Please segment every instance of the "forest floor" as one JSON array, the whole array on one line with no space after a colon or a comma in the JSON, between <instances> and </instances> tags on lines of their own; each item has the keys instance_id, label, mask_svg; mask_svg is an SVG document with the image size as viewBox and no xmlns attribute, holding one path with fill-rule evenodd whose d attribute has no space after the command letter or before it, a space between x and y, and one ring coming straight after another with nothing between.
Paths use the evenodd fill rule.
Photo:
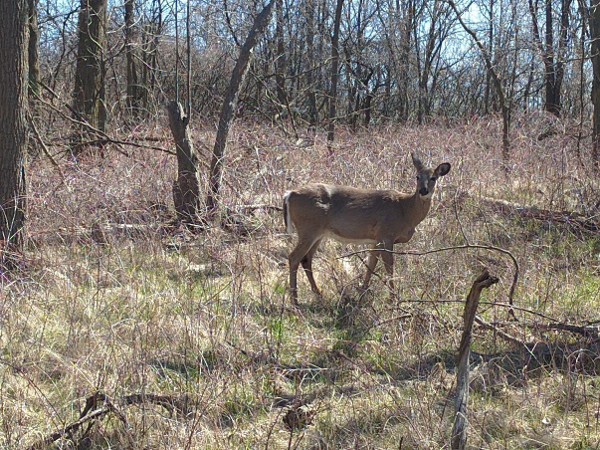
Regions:
<instances>
[{"instance_id":1,"label":"forest floor","mask_svg":"<svg viewBox=\"0 0 600 450\"><path fill-rule=\"evenodd\" d=\"M491 327L474 326L468 441L473 448L600 448L600 356L597 351L600 316L600 242L598 233L582 228L577 221L523 217L516 208L495 208L500 200L543 210L577 212L585 219L599 220L600 178L587 161L585 140L578 150L577 129L543 116L521 116L515 119L508 172L501 159L499 120L485 118L451 124L381 126L355 132L340 129L331 155L322 132L293 139L273 126L238 121L229 138L220 218L202 230L173 229L172 193L176 157L155 150L126 148L127 156L107 147L102 155L87 155L76 162L56 154L60 172L41 154L30 163L28 190L30 195L25 262L22 273L3 278L0 302L0 447L5 448L187 448L366 448L448 448L454 416L455 357L461 337L464 300L474 279L485 267L501 281L483 293L478 315ZM411 250L419 255L398 255L395 260L395 291L387 290L381 267L366 294L357 289L364 270L362 248L329 242L316 254L314 271L324 296L315 298L303 273L299 274L299 307L292 307L287 290L287 257L295 238L285 233L281 211L248 205L281 206L283 192L312 180L412 192L416 186L409 152L419 150L432 165L450 161L453 170L438 184L431 212L408 244L395 246L397 251ZM204 190L215 128L192 124L192 134L203 161L201 176ZM488 249L458 249L426 254L430 250L467 244L498 247L515 256L519 271L514 298L516 322L508 314L509 292L516 268L508 254ZM173 147L165 120L137 133L155 137L159 146ZM556 324L591 327L587 333L558 330ZM556 133L538 141L551 123Z\"/></svg>"}]
</instances>

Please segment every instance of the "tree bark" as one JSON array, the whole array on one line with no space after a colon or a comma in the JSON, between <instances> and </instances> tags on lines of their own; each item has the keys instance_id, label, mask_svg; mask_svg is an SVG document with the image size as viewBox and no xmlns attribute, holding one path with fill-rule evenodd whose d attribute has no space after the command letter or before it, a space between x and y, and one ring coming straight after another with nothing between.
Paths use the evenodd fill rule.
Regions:
<instances>
[{"instance_id":1,"label":"tree bark","mask_svg":"<svg viewBox=\"0 0 600 450\"><path fill-rule=\"evenodd\" d=\"M23 245L23 231L26 215L26 181L25 176L27 140L26 122L28 61L28 4L26 0L0 1L0 75L0 175L0 237L0 270L11 268L16 264Z\"/></svg>"},{"instance_id":2,"label":"tree bark","mask_svg":"<svg viewBox=\"0 0 600 450\"><path fill-rule=\"evenodd\" d=\"M160 37L163 29L163 7L162 0L153 0L151 4L151 8L148 14L151 18L143 25L143 35L141 47L142 59L142 81L140 85L142 103L144 108L148 109L150 106L151 95L155 93L155 87L157 83L158 61L158 50Z\"/></svg>"},{"instance_id":3,"label":"tree bark","mask_svg":"<svg viewBox=\"0 0 600 450\"><path fill-rule=\"evenodd\" d=\"M307 63L306 79L308 106L309 123L314 129L318 121L318 115L316 101L316 90L314 85L316 79L314 71L315 69L314 62L316 59L314 42L315 30L315 23L316 5L314 0L305 0L305 6L306 34L305 38L307 48L307 52L306 65Z\"/></svg>"},{"instance_id":4,"label":"tree bark","mask_svg":"<svg viewBox=\"0 0 600 450\"><path fill-rule=\"evenodd\" d=\"M246 75L251 56L259 38L264 32L270 20L273 7L275 0L271 0L268 4L255 19L252 27L242 47L237 61L232 73L228 89L226 93L220 115L219 122L210 169L208 193L206 203L209 216L216 212L217 204L217 197L221 186L224 163L224 158L228 134L232 119L240 88Z\"/></svg>"},{"instance_id":5,"label":"tree bark","mask_svg":"<svg viewBox=\"0 0 600 450\"><path fill-rule=\"evenodd\" d=\"M532 22L533 34L544 65L544 90L545 94L544 109L558 117L561 113L561 89L564 76L565 58L564 54L567 43L567 35L569 23L569 12L571 5L571 0L561 0L561 17L558 35L559 39L558 45L554 45L554 26L552 4L552 0L545 0L545 19L544 42L543 44L537 19L537 3L535 6L532 0L529 0L528 4Z\"/></svg>"},{"instance_id":6,"label":"tree bark","mask_svg":"<svg viewBox=\"0 0 600 450\"><path fill-rule=\"evenodd\" d=\"M107 0L81 0L81 9L79 14L78 31L78 51L75 78L73 109L76 113L76 119L86 121L94 128L104 131L106 119L106 112L104 103L105 75L103 52L106 45L106 12ZM73 154L81 152L81 144L85 135L85 130L80 130L74 138Z\"/></svg>"},{"instance_id":7,"label":"tree bark","mask_svg":"<svg viewBox=\"0 0 600 450\"><path fill-rule=\"evenodd\" d=\"M183 107L180 103L173 101L168 106L168 111L170 127L176 144L176 150L178 165L178 172L177 179L173 185L173 196L175 209L179 220L184 223L190 224L196 222L198 210L199 194L199 185L197 175L197 157L194 151L189 129L189 118L185 113Z\"/></svg>"},{"instance_id":8,"label":"tree bark","mask_svg":"<svg viewBox=\"0 0 600 450\"><path fill-rule=\"evenodd\" d=\"M399 90L399 97L400 101L398 115L399 119L403 122L408 121L410 114L410 104L409 91L410 55L412 43L412 39L416 18L415 4L412 0L408 2L400 17L402 8L398 0L395 3L394 13L397 18L400 25L400 32L399 55L397 60L398 70L398 77L397 81ZM395 51L392 46L390 53L393 55Z\"/></svg>"}]
</instances>

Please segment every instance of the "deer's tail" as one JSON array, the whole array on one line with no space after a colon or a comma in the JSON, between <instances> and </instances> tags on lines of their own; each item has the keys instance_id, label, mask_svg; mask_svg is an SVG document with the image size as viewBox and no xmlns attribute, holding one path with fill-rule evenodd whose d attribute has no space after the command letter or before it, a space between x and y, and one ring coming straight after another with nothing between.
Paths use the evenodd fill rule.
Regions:
<instances>
[{"instance_id":1,"label":"deer's tail","mask_svg":"<svg viewBox=\"0 0 600 450\"><path fill-rule=\"evenodd\" d=\"M287 191L284 195L283 200L283 209L284 223L286 227L286 229L288 233L292 233L293 231L293 226L289 213L289 200L291 193L291 191Z\"/></svg>"}]
</instances>

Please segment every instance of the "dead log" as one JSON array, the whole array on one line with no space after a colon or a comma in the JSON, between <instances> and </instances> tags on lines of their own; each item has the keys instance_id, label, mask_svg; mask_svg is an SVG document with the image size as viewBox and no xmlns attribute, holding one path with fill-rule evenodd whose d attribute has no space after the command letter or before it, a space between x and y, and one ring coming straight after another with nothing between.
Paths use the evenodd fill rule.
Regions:
<instances>
[{"instance_id":1,"label":"dead log","mask_svg":"<svg viewBox=\"0 0 600 450\"><path fill-rule=\"evenodd\" d=\"M552 323L532 323L527 325L541 330L552 331L550 330L567 331L576 334L580 334L587 338L594 339L600 339L599 331L600 333L599 327L590 325L574 325L561 322L556 322Z\"/></svg>"},{"instance_id":2,"label":"dead log","mask_svg":"<svg viewBox=\"0 0 600 450\"><path fill-rule=\"evenodd\" d=\"M481 196L472 196L468 193L464 192L460 196L466 198L471 198L492 209L497 213L508 216L516 216L525 219L531 219L554 223L563 224L574 230L596 233L600 232L600 220L595 216L589 217L578 212L562 210L553 210L524 205L504 200Z\"/></svg>"},{"instance_id":3,"label":"dead log","mask_svg":"<svg viewBox=\"0 0 600 450\"><path fill-rule=\"evenodd\" d=\"M482 290L498 282L498 278L489 275L488 269L484 269L477 279L475 280L467 298L463 315L464 327L458 354L457 359L457 390L455 402L455 422L452 430L451 445L451 449L465 449L467 440L467 410L469 383L469 362L472 333L472 329L478 307L480 295Z\"/></svg>"}]
</instances>

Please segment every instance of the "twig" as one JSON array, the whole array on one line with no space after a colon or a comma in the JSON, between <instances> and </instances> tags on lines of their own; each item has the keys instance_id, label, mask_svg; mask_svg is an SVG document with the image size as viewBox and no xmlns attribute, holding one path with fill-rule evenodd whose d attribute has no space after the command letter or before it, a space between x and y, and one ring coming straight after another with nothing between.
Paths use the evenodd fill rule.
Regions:
<instances>
[{"instance_id":1,"label":"twig","mask_svg":"<svg viewBox=\"0 0 600 450\"><path fill-rule=\"evenodd\" d=\"M524 342L499 329L499 328L485 321L476 315L474 321L483 327L491 330L498 334L501 337L510 342L521 346L525 346Z\"/></svg>"},{"instance_id":2,"label":"twig","mask_svg":"<svg viewBox=\"0 0 600 450\"><path fill-rule=\"evenodd\" d=\"M40 441L35 443L29 447L29 450L45 449L51 444L67 434L78 430L83 424L102 417L112 411L111 406L105 406L95 410L85 415L85 416L61 429L50 434Z\"/></svg>"},{"instance_id":3,"label":"twig","mask_svg":"<svg viewBox=\"0 0 600 450\"><path fill-rule=\"evenodd\" d=\"M134 147L161 151L168 154L175 155L175 152L161 147L147 145L129 141L125 141L113 138L103 131L93 126L86 121L75 118L65 113L54 105L41 97L38 93L35 93L38 101L42 104L48 107L59 114L67 120L77 125L83 126L103 138L92 141L91 143L112 143L116 145L125 145ZM40 84L56 98L60 100L60 97L50 88L42 83ZM75 115L79 116L70 105L64 103L64 106ZM123 150L119 149L120 152L126 156L130 155Z\"/></svg>"},{"instance_id":4,"label":"twig","mask_svg":"<svg viewBox=\"0 0 600 450\"><path fill-rule=\"evenodd\" d=\"M66 178L59 165L50 153L48 148L41 136L30 114L27 114L27 118L30 124L32 130L36 139L40 145L42 149L43 153L44 153L51 163L57 170L61 178L62 182L70 192L70 188L66 181Z\"/></svg>"}]
</instances>

